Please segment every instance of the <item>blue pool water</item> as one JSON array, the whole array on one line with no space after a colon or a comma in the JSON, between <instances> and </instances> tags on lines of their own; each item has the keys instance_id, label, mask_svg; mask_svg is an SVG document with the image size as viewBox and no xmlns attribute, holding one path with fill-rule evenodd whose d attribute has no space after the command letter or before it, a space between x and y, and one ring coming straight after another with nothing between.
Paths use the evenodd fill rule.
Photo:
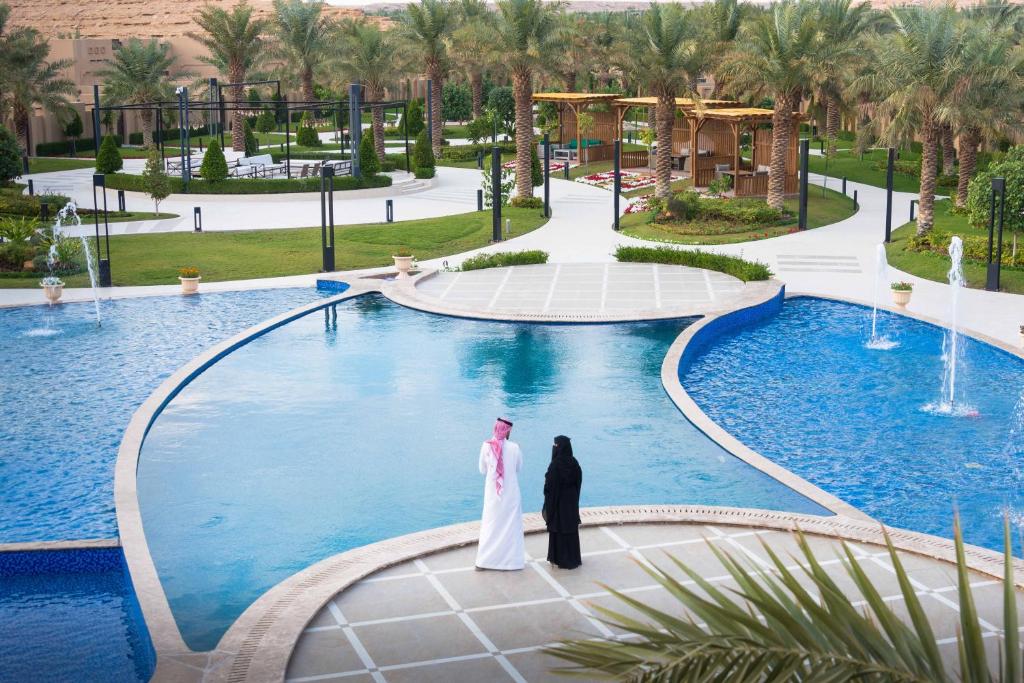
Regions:
<instances>
[{"instance_id":1,"label":"blue pool water","mask_svg":"<svg viewBox=\"0 0 1024 683\"><path fill-rule=\"evenodd\" d=\"M1014 410L1024 386L1024 361L990 346L965 337L957 394L979 412L974 418L934 415L921 408L940 399L943 365L941 353L943 330L903 316L880 312L880 329L900 345L890 351L867 350L871 310L860 306L809 298L787 300L779 316L722 336L692 359L685 359L679 372L683 385L705 413L741 441L767 457L888 524L951 537L954 505L961 511L966 541L1002 550L1002 514L1007 506L1021 511L1021 479L1015 472L1024 454L1024 439L1011 433L1013 424L1023 418Z\"/></svg>"},{"instance_id":2,"label":"blue pool water","mask_svg":"<svg viewBox=\"0 0 1024 683\"><path fill-rule=\"evenodd\" d=\"M666 395L659 376L664 355L687 321L583 326L511 324L447 318L408 310L373 294L336 306L336 320L318 311L261 336L218 362L186 387L157 418L143 446L139 471L139 496L147 539L170 604L187 643L195 649L211 649L229 624L261 593L293 573L331 554L395 535L478 518L484 483L476 470L479 448L497 416L505 413L517 423L512 434L525 451L525 465L521 477L525 510L539 510L543 477L554 435L568 433L585 471L582 505L687 503L747 506L824 514L824 510L724 452L688 422Z\"/></svg>"},{"instance_id":3,"label":"blue pool water","mask_svg":"<svg viewBox=\"0 0 1024 683\"><path fill-rule=\"evenodd\" d=\"M0 554L0 680L16 682L38 681L78 683L82 681L126 682L147 681L153 672L154 656L127 574L120 549Z\"/></svg>"},{"instance_id":4,"label":"blue pool water","mask_svg":"<svg viewBox=\"0 0 1024 683\"><path fill-rule=\"evenodd\" d=\"M113 537L117 535L112 492L114 462L124 429L134 411L167 376L202 350L258 322L323 296L310 288L102 301L103 326L96 328L92 303L0 309L0 543Z\"/></svg>"}]
</instances>

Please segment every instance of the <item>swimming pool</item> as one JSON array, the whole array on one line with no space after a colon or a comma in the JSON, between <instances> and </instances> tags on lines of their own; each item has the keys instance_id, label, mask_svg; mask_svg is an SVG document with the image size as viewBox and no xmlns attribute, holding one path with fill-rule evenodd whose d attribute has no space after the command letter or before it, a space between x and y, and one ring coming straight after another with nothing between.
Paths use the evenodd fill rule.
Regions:
<instances>
[{"instance_id":1,"label":"swimming pool","mask_svg":"<svg viewBox=\"0 0 1024 683\"><path fill-rule=\"evenodd\" d=\"M692 354L684 354L679 379L694 401L709 417L742 442L791 471L886 523L950 538L954 506L960 510L966 541L1002 551L1002 514L1006 506L1022 510L1021 479L1016 467L1024 454L1024 439L1010 432L1023 418L1017 403L1024 386L1024 360L971 338L965 338L957 382L959 396L976 410L978 415L958 417L933 414L924 408L940 400L943 373L942 328L884 311L879 312L882 331L899 345L889 351L865 348L870 332L871 310L858 305L812 298L788 299L777 317L724 334Z\"/></svg>"},{"instance_id":2,"label":"swimming pool","mask_svg":"<svg viewBox=\"0 0 1024 683\"><path fill-rule=\"evenodd\" d=\"M722 450L683 418L663 389L659 372L667 349L690 321L578 326L484 322L442 317L403 308L378 295L366 295L335 306L336 314L317 311L263 335L217 362L183 389L154 422L141 451L137 490L149 548L179 627L190 648L211 649L231 622L260 594L284 578L326 556L381 539L479 517L483 483L476 470L479 447L497 416L505 413L516 422L512 437L524 447L525 467L521 475L525 510L539 510L543 477L554 435L568 433L585 471L582 505L661 503L735 505L822 514L826 511Z\"/></svg>"},{"instance_id":3,"label":"swimming pool","mask_svg":"<svg viewBox=\"0 0 1024 683\"><path fill-rule=\"evenodd\" d=\"M116 537L117 533L112 491L114 463L123 432L133 412L166 377L205 348L269 317L324 296L310 287L252 292L209 293L191 297L173 296L101 301L103 324L97 328L92 303L0 309L0 422L0 543Z\"/></svg>"}]
</instances>

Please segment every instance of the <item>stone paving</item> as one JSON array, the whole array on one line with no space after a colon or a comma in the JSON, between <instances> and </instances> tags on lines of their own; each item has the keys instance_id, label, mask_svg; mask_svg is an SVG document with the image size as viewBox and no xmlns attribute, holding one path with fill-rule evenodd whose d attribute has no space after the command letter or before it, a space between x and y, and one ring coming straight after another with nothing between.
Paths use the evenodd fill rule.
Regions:
<instances>
[{"instance_id":1,"label":"stone paving","mask_svg":"<svg viewBox=\"0 0 1024 683\"><path fill-rule=\"evenodd\" d=\"M285 679L292 683L329 680L393 682L404 681L430 682L551 681L566 680L549 670L566 664L539 651L563 638L618 637L623 632L600 621L596 606L617 609L634 618L641 614L623 605L598 584L603 583L662 610L683 614L680 605L641 568L644 563L671 568L666 552L677 557L721 589L735 588L735 583L709 549L708 542L759 569L769 566L762 542L788 560L799 552L790 533L753 528L694 524L624 525L582 528L583 567L570 571L553 568L545 560L547 535L529 534L526 541L527 568L518 572L474 572L475 545L425 556L378 572L336 595L308 624L292 654ZM903 552L899 553L947 660L955 662L958 615L955 568L947 563ZM887 551L878 545L849 543L871 580L896 612L904 617L903 602ZM1001 582L974 573L971 582L988 645L995 653L1001 621ZM862 599L837 556L841 549L837 540L808 536L812 549L842 590L858 600ZM674 566L669 573L685 579Z\"/></svg>"}]
</instances>

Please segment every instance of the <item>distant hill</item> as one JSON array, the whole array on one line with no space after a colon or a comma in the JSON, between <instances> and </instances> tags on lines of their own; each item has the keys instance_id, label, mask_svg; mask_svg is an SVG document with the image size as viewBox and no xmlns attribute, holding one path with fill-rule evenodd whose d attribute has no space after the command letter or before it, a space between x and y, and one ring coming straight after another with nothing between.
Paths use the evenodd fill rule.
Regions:
<instances>
[{"instance_id":1,"label":"distant hill","mask_svg":"<svg viewBox=\"0 0 1024 683\"><path fill-rule=\"evenodd\" d=\"M229 8L236 4L238 0L97 0L7 0L12 10L10 20L11 26L29 26L35 28L49 38L126 38L131 37L164 39L178 37L196 28L192 18L203 5L208 4ZM358 17L364 14L359 8L348 6L327 6L326 13L334 17ZM249 0L256 16L264 17L272 14L272 0Z\"/></svg>"}]
</instances>

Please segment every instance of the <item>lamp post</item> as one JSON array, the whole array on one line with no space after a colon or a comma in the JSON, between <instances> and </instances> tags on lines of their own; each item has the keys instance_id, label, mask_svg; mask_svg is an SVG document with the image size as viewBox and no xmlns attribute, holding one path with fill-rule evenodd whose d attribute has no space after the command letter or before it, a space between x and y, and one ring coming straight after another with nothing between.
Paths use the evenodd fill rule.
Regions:
<instances>
[{"instance_id":1,"label":"lamp post","mask_svg":"<svg viewBox=\"0 0 1024 683\"><path fill-rule=\"evenodd\" d=\"M109 231L108 212L105 185L105 175L97 172L93 177L94 218L96 255L98 259L99 281L101 287L110 287L112 284L110 262ZM104 232L106 251L106 258L103 258L103 253L101 249L99 229L99 208L97 194L97 188L101 188L103 199Z\"/></svg>"},{"instance_id":2,"label":"lamp post","mask_svg":"<svg viewBox=\"0 0 1024 683\"><path fill-rule=\"evenodd\" d=\"M361 178L361 171L359 155L362 128L361 123L360 85L357 83L351 83L349 87L349 113L350 145L350 153L352 165L352 173L355 178Z\"/></svg>"},{"instance_id":3,"label":"lamp post","mask_svg":"<svg viewBox=\"0 0 1024 683\"><path fill-rule=\"evenodd\" d=\"M333 197L334 185L334 166L326 165L321 168L320 194L321 198L322 250L322 272L331 272L335 270Z\"/></svg>"},{"instance_id":4,"label":"lamp post","mask_svg":"<svg viewBox=\"0 0 1024 683\"><path fill-rule=\"evenodd\" d=\"M501 241L501 204L502 200L501 183L501 155L499 147L495 146L492 149L491 173L492 177L492 241L496 243Z\"/></svg>"},{"instance_id":5,"label":"lamp post","mask_svg":"<svg viewBox=\"0 0 1024 683\"><path fill-rule=\"evenodd\" d=\"M808 175L809 139L800 140L800 173L799 196L799 208L798 229L802 231L807 229L808 195Z\"/></svg>"},{"instance_id":6,"label":"lamp post","mask_svg":"<svg viewBox=\"0 0 1024 683\"><path fill-rule=\"evenodd\" d=\"M986 291L998 291L1000 287L1000 279L1004 217L1005 193L1005 177L993 177L991 183L989 234L987 256ZM998 224L998 232L996 232L995 215L996 195L999 195ZM995 259L993 263L993 243L995 239Z\"/></svg>"},{"instance_id":7,"label":"lamp post","mask_svg":"<svg viewBox=\"0 0 1024 683\"><path fill-rule=\"evenodd\" d=\"M894 165L896 157L896 150L892 147L888 147L886 179L886 202L885 243L891 242L892 218L892 201L893 187Z\"/></svg>"},{"instance_id":8,"label":"lamp post","mask_svg":"<svg viewBox=\"0 0 1024 683\"><path fill-rule=\"evenodd\" d=\"M614 142L613 191L613 230L619 231L619 209L621 186L621 161L620 157L621 147L621 140L616 139Z\"/></svg>"},{"instance_id":9,"label":"lamp post","mask_svg":"<svg viewBox=\"0 0 1024 683\"><path fill-rule=\"evenodd\" d=\"M176 90L178 98L179 130L180 157L181 159L181 171L184 191L188 193L188 188L190 176L190 164L191 158L190 151L186 152L187 139L186 135L187 119L187 87L183 86L179 86Z\"/></svg>"},{"instance_id":10,"label":"lamp post","mask_svg":"<svg viewBox=\"0 0 1024 683\"><path fill-rule=\"evenodd\" d=\"M550 216L550 162L550 135L546 132L543 137L544 153L544 216L549 219Z\"/></svg>"}]
</instances>

